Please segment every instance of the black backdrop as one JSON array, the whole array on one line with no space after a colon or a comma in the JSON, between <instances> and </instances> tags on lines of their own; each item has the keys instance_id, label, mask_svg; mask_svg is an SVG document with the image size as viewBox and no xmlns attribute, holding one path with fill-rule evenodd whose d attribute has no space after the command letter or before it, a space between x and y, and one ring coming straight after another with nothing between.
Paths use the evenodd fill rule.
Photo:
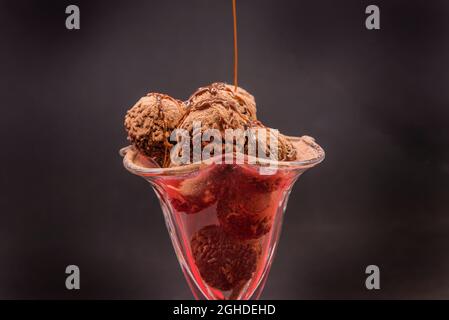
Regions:
<instances>
[{"instance_id":1,"label":"black backdrop","mask_svg":"<svg viewBox=\"0 0 449 320\"><path fill-rule=\"evenodd\" d=\"M314 135L327 152L326 162L302 176L292 193L277 255L262 299L343 298L449 298L449 131L449 3L444 0L420 1L238 0L240 67L240 84L257 97L259 119L289 135ZM215 81L232 81L232 13L230 0L36 1L0 0L1 185L0 202L0 298L97 298L188 299L192 297L177 263L155 195L145 181L129 174L122 166L118 150L127 143L122 125L125 110L148 91L161 91L184 100L197 87ZM67 291L64 286L66 265L75 264L81 268L81 291ZM81 9L81 31L70 31L65 28L65 6L76 3ZM364 286L366 265L377 264L381 271L381 291L367 291ZM381 31L368 31L365 27L365 7L376 3L381 9Z\"/></svg>"}]
</instances>

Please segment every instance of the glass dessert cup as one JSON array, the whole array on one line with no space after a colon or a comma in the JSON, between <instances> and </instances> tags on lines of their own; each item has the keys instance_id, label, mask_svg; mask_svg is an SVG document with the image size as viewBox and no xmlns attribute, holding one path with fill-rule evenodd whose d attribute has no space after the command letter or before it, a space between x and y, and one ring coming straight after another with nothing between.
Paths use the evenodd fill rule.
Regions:
<instances>
[{"instance_id":1,"label":"glass dessert cup","mask_svg":"<svg viewBox=\"0 0 449 320\"><path fill-rule=\"evenodd\" d=\"M224 158L213 158L208 161L170 168L161 168L130 146L121 150L125 168L132 173L142 177L150 183L158 196L173 245L185 277L196 299L222 300L233 299L239 300L258 299L262 292L275 254L289 195L294 183L302 173L320 163L324 158L324 150L307 136L302 138L288 137L295 144L307 144L307 153L302 161L276 162L260 159L255 160L247 156L243 164L237 164L235 160L230 163L225 163Z\"/></svg>"}]
</instances>

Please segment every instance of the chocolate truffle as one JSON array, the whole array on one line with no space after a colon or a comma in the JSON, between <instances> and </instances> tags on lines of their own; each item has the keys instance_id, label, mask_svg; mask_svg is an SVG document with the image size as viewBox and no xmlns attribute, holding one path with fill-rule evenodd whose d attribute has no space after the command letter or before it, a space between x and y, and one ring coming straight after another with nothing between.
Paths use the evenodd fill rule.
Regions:
<instances>
[{"instance_id":1,"label":"chocolate truffle","mask_svg":"<svg viewBox=\"0 0 449 320\"><path fill-rule=\"evenodd\" d=\"M191 240L191 249L195 262L204 281L212 287L225 291L240 287L242 283L250 280L253 274L256 270L261 253L261 245L255 241L239 241L229 236L218 226L211 225L203 228L194 234Z\"/></svg>"}]
</instances>

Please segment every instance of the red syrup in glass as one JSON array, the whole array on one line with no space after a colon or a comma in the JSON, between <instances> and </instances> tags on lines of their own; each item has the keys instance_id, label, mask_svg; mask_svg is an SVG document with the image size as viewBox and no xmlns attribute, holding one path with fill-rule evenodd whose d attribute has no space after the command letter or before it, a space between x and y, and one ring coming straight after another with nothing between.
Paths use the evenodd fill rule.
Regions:
<instances>
[{"instance_id":1,"label":"red syrup in glass","mask_svg":"<svg viewBox=\"0 0 449 320\"><path fill-rule=\"evenodd\" d=\"M283 200L297 177L296 173L286 170L278 170L269 175L261 175L260 168L246 164L211 164L195 172L182 175L157 178L156 185L164 190L166 205L171 206L172 219L179 241L186 266L183 272L188 272L198 290L211 299L249 299L260 284L268 270L279 233L275 229L281 226L275 219L282 219Z\"/></svg>"}]
</instances>

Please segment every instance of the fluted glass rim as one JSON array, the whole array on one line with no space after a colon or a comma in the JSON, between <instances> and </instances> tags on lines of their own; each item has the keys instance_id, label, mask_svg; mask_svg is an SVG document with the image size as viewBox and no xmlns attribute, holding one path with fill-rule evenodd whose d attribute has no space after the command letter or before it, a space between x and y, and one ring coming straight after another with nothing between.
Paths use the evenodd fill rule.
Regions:
<instances>
[{"instance_id":1,"label":"fluted glass rim","mask_svg":"<svg viewBox=\"0 0 449 320\"><path fill-rule=\"evenodd\" d=\"M196 162L191 164L180 166L167 168L142 166L135 163L134 159L140 153L132 146L128 146L121 149L119 153L123 158L123 163L125 168L132 173L137 175L152 176L170 176L198 171L205 166L212 164L216 158L211 158L206 161ZM325 157L325 153L322 147L316 143L314 139L307 136L297 137L287 136L288 139L293 142L297 142L301 141L305 142L313 149L317 156L308 159L297 161L275 161L267 159L258 159L252 163L244 163L247 165L257 168L263 168L273 164L277 170L294 170L307 169L315 166L323 161Z\"/></svg>"}]
</instances>

